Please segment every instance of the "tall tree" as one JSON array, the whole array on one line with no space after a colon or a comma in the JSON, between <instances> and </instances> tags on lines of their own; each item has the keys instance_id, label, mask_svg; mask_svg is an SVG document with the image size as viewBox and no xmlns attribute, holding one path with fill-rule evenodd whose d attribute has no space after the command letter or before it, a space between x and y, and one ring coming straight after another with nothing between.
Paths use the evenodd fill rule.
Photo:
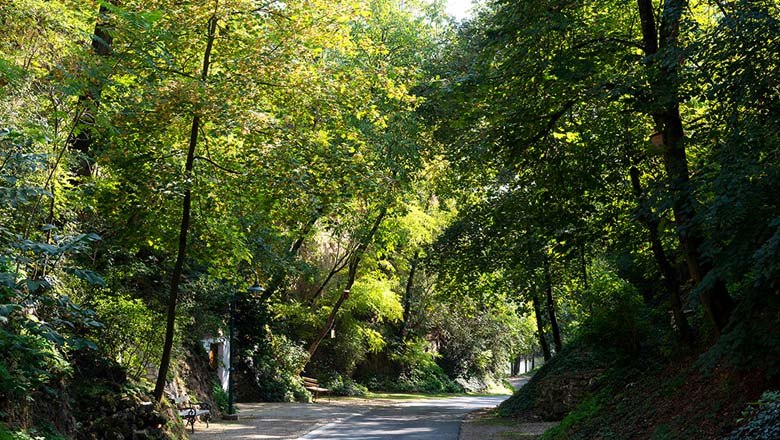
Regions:
<instances>
[{"instance_id":1,"label":"tall tree","mask_svg":"<svg viewBox=\"0 0 780 440\"><path fill-rule=\"evenodd\" d=\"M187 240L190 223L192 200L192 191L191 184L196 150L201 127L201 115L193 114L183 178L185 182L184 196L182 200L182 210L176 259L172 274L167 308L166 329L164 345L155 387L153 394L156 400L161 401L167 380L167 375L170 364L174 338L177 305L180 286L187 250ZM203 62L200 75L200 81L205 83L208 78L212 52L217 35L218 17L216 11L210 16L207 25L206 45L203 55Z\"/></svg>"},{"instance_id":2,"label":"tall tree","mask_svg":"<svg viewBox=\"0 0 780 440\"><path fill-rule=\"evenodd\" d=\"M351 256L349 262L349 268L345 286L335 304L333 305L324 325L310 345L309 344L307 363L317 350L320 344L330 331L335 321L337 315L345 301L350 297L351 290L355 283L361 259L371 243L378 229L388 212L388 207L384 204L380 209L369 230L362 235L355 251Z\"/></svg>"},{"instance_id":3,"label":"tall tree","mask_svg":"<svg viewBox=\"0 0 780 440\"><path fill-rule=\"evenodd\" d=\"M79 165L75 172L77 176L83 178L91 175L91 165L89 155L94 136L92 132L95 128L95 114L98 110L101 94L106 80L105 63L94 63L100 68L87 70L99 72L93 77L88 78L86 89L79 97L78 104L85 108L79 119L76 129L68 140L71 149L80 152ZM113 39L112 29L113 29L111 13L108 7L115 8L120 4L120 0L111 0L107 3L101 3L91 40L91 47L93 52L98 58L105 59L111 55Z\"/></svg>"},{"instance_id":4,"label":"tall tree","mask_svg":"<svg viewBox=\"0 0 780 440\"><path fill-rule=\"evenodd\" d=\"M679 83L679 72L681 48L680 39L681 27L685 26L683 18L688 6L687 0L671 0L663 3L660 26L656 26L656 18L651 0L638 0L638 10L641 23L643 46L648 66L652 69L650 86L652 103L649 112L655 123L657 131L662 135L664 165L673 199L673 209L679 240L691 277L695 283L700 284L712 268L710 263L703 261L700 251L703 241L701 233L695 225L696 205L690 191L690 175L686 153L684 127L680 112ZM717 331L721 331L728 323L734 304L723 280L716 276L707 285L700 289L700 298L706 312Z\"/></svg>"}]
</instances>

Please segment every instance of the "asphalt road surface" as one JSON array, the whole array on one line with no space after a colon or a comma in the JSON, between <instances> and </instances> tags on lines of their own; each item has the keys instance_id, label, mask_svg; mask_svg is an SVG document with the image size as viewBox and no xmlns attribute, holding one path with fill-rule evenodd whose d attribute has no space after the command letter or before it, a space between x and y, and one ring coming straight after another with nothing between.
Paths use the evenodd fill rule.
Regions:
<instances>
[{"instance_id":1,"label":"asphalt road surface","mask_svg":"<svg viewBox=\"0 0 780 440\"><path fill-rule=\"evenodd\" d=\"M417 400L384 407L377 407L363 413L321 427L300 438L302 440L340 439L373 440L387 439L392 440L411 439L418 440L457 440L462 419L466 413L482 408L496 406L509 396L467 396L454 398Z\"/></svg>"}]
</instances>

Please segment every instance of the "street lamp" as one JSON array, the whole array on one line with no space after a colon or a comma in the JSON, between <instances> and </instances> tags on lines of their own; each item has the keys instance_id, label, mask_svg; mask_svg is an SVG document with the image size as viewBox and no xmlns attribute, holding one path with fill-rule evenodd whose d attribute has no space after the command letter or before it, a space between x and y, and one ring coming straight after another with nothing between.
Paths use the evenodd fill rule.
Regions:
<instances>
[{"instance_id":1,"label":"street lamp","mask_svg":"<svg viewBox=\"0 0 780 440\"><path fill-rule=\"evenodd\" d=\"M229 337L230 343L229 347L228 392L228 411L224 418L228 420L237 420L238 416L235 412L234 404L233 377L233 372L235 371L234 360L234 353L236 345L235 340L236 302L236 291L234 291L231 299L230 314L230 333ZM264 290L256 281L252 286L247 289L250 295L264 292Z\"/></svg>"}]
</instances>

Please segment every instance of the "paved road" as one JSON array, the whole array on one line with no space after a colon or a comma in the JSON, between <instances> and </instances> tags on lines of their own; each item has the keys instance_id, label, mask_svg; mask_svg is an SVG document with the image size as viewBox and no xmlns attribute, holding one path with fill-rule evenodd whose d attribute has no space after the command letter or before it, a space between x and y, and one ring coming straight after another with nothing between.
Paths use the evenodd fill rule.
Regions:
<instances>
[{"instance_id":1,"label":"paved road","mask_svg":"<svg viewBox=\"0 0 780 440\"><path fill-rule=\"evenodd\" d=\"M393 440L410 439L457 439L461 421L466 413L477 409L494 406L509 396L480 397L467 396L441 399L422 399L416 400L382 399L369 400L361 399L322 399L318 404L282 403L258 403L238 405L240 420L231 422L216 420L207 428L204 423L197 423L195 433L188 436L192 440L232 440L349 439L362 440L389 439ZM526 381L527 377L509 378L513 386L517 387Z\"/></svg>"},{"instance_id":2,"label":"paved road","mask_svg":"<svg viewBox=\"0 0 780 440\"><path fill-rule=\"evenodd\" d=\"M208 428L202 423L195 423L195 433L187 435L190 440L284 440L297 439L318 426L346 419L367 411L372 407L359 401L340 404L262 403L238 404L240 417L238 421L214 420Z\"/></svg>"},{"instance_id":3,"label":"paved road","mask_svg":"<svg viewBox=\"0 0 780 440\"><path fill-rule=\"evenodd\" d=\"M461 422L466 413L482 408L495 406L509 396L476 397L468 396L442 399L430 399L399 403L392 406L373 408L364 413L355 415L343 420L323 426L300 438L302 440L343 439L378 440L382 439L393 440L409 439L422 440L443 440L448 439L457 440Z\"/></svg>"}]
</instances>

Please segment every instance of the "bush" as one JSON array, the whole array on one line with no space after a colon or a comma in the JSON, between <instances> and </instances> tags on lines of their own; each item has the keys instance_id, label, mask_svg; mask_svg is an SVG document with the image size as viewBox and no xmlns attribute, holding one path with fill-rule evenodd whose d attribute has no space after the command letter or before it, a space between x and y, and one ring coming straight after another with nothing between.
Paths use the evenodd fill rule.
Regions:
<instances>
[{"instance_id":1,"label":"bush","mask_svg":"<svg viewBox=\"0 0 780 440\"><path fill-rule=\"evenodd\" d=\"M96 312L105 325L105 329L102 333L99 342L101 349L127 369L129 376L134 380L138 380L151 368L155 367L161 356L165 327L159 324L164 321L163 315L149 309L141 300L122 295L108 295L96 297L93 301Z\"/></svg>"},{"instance_id":2,"label":"bush","mask_svg":"<svg viewBox=\"0 0 780 440\"><path fill-rule=\"evenodd\" d=\"M228 395L223 389L221 384L219 380L215 378L213 383L212 394L215 402L219 410L223 413L227 413L229 404L228 399Z\"/></svg>"},{"instance_id":3,"label":"bush","mask_svg":"<svg viewBox=\"0 0 780 440\"><path fill-rule=\"evenodd\" d=\"M368 395L368 388L350 378L338 375L324 382L323 383L324 387L330 389L332 394L338 396L364 397Z\"/></svg>"},{"instance_id":4,"label":"bush","mask_svg":"<svg viewBox=\"0 0 780 440\"><path fill-rule=\"evenodd\" d=\"M603 355L613 356L619 359L637 355L649 341L653 341L650 318L652 313L634 287L610 273L603 273L601 279L595 277L593 289L604 289L603 296L581 326L580 341L586 348Z\"/></svg>"},{"instance_id":5,"label":"bush","mask_svg":"<svg viewBox=\"0 0 780 440\"><path fill-rule=\"evenodd\" d=\"M249 387L239 387L239 398L246 401L259 399L265 401L285 402L294 401L307 401L311 400L311 395L304 387L298 374L308 355L302 345L293 343L286 336L268 333L262 344L242 353L242 358L248 363L244 365L243 378L252 382L243 384Z\"/></svg>"},{"instance_id":6,"label":"bush","mask_svg":"<svg viewBox=\"0 0 780 440\"><path fill-rule=\"evenodd\" d=\"M743 413L742 421L747 420L747 423L734 431L726 440L752 440L773 439L780 438L780 392L776 391L768 391L764 393L759 401L749 406Z\"/></svg>"},{"instance_id":7,"label":"bush","mask_svg":"<svg viewBox=\"0 0 780 440\"><path fill-rule=\"evenodd\" d=\"M521 337L520 332L522 325L514 311L507 308L494 308L481 310L476 304L449 304L442 312L436 331L441 336L439 349L441 356L437 363L441 366L449 377L462 378L466 380L474 379L483 380L502 377L511 360L512 354L520 344Z\"/></svg>"},{"instance_id":8,"label":"bush","mask_svg":"<svg viewBox=\"0 0 780 440\"><path fill-rule=\"evenodd\" d=\"M711 373L720 365L729 365L741 370L751 370L757 367L766 368L767 376L774 378L780 377L780 358L777 354L780 343L780 334L777 330L780 326L780 293L776 290L763 290L759 288L753 287L746 291L734 312L730 324L725 330L723 334L710 349L699 358L697 364L704 372Z\"/></svg>"},{"instance_id":9,"label":"bush","mask_svg":"<svg viewBox=\"0 0 780 440\"><path fill-rule=\"evenodd\" d=\"M544 440L567 439L569 435L569 430L573 427L596 416L602 410L603 398L600 394L588 398L579 405L566 417L556 426L546 431L542 437Z\"/></svg>"},{"instance_id":10,"label":"bush","mask_svg":"<svg viewBox=\"0 0 780 440\"><path fill-rule=\"evenodd\" d=\"M382 377L370 377L365 380L368 389L375 391L379 391L409 393L459 393L464 392L464 388L459 384L447 376L443 369L434 363L433 364L423 365L411 370L406 371L396 378Z\"/></svg>"},{"instance_id":11,"label":"bush","mask_svg":"<svg viewBox=\"0 0 780 440\"><path fill-rule=\"evenodd\" d=\"M0 423L0 440L38 440L42 439L51 440L66 440L67 437L64 436L58 432L52 426L46 426L31 428L21 431L12 432L7 430Z\"/></svg>"},{"instance_id":12,"label":"bush","mask_svg":"<svg viewBox=\"0 0 780 440\"><path fill-rule=\"evenodd\" d=\"M405 392L444 393L460 393L465 391L462 386L448 377L442 368L435 364L418 368L410 372L402 374L398 381L398 391Z\"/></svg>"},{"instance_id":13,"label":"bush","mask_svg":"<svg viewBox=\"0 0 780 440\"><path fill-rule=\"evenodd\" d=\"M421 338L406 340L394 353L388 355L391 361L401 366L402 370L399 376L390 380L379 381L375 380L372 384L381 386L384 391L436 393L446 393L463 392L463 388L449 377L446 373L436 362L436 354L427 350L428 342Z\"/></svg>"},{"instance_id":14,"label":"bush","mask_svg":"<svg viewBox=\"0 0 780 440\"><path fill-rule=\"evenodd\" d=\"M0 287L0 352L4 354L0 359L0 412L5 403L18 400L37 392L54 393L53 384L72 375L73 368L68 359L69 354L82 349L91 350L97 347L92 341L84 337L92 330L101 326L94 318L94 314L91 310L82 308L71 302L67 296L52 296L47 292L30 293L25 300L20 299L24 293ZM35 310L35 315L28 311Z\"/></svg>"}]
</instances>

